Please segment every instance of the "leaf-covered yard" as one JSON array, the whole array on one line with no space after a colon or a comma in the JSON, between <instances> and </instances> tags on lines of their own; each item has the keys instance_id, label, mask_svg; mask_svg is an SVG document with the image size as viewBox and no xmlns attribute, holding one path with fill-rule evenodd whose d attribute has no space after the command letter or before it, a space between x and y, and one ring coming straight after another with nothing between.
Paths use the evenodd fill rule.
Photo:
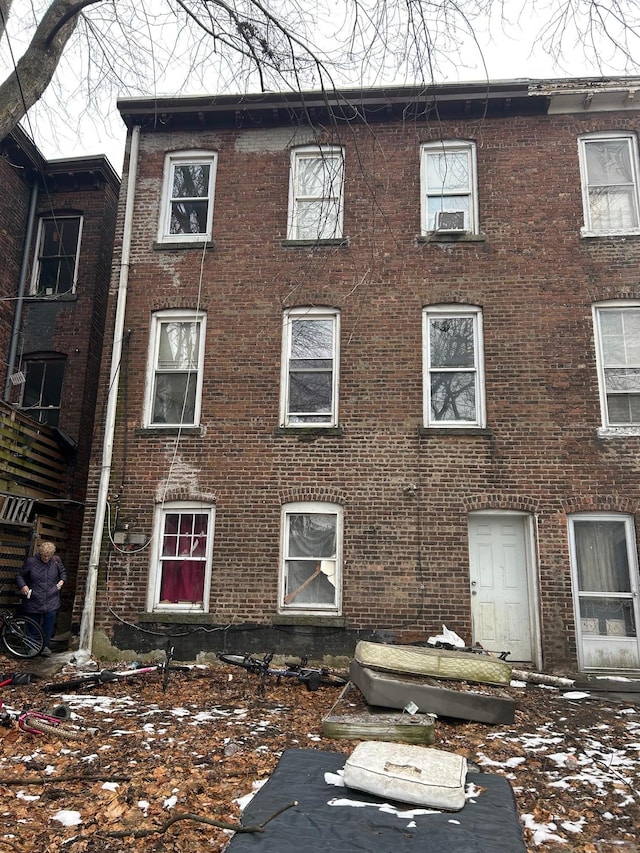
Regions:
<instances>
[{"instance_id":1,"label":"leaf-covered yard","mask_svg":"<svg viewBox=\"0 0 640 853\"><path fill-rule=\"evenodd\" d=\"M242 804L270 775L285 748L316 748L349 754L358 742L322 738L322 721L340 694L329 687L310 692L293 680L268 684L264 697L257 695L255 676L214 664L171 675L167 692L162 692L161 676L152 674L93 688L92 694L50 695L41 691L41 683L0 688L4 706L42 710L62 701L72 710L72 722L90 732L86 741L65 741L21 732L16 726L0 729L0 852L101 853L168 851L221 853L231 833L213 822L238 824ZM434 746L463 754L485 771L506 776L514 787L527 848L550 853L559 849L595 853L636 851L637 828L640 824L640 707L532 684L514 683L508 690L517 702L516 721L507 727L438 719ZM29 665L0 659L0 673L29 671Z\"/></svg>"}]
</instances>

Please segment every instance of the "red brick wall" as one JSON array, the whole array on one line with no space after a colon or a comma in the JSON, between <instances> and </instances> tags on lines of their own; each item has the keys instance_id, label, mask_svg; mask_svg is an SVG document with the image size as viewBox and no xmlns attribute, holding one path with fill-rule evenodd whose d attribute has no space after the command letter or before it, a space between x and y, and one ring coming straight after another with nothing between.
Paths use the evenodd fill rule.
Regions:
<instances>
[{"instance_id":1,"label":"red brick wall","mask_svg":"<svg viewBox=\"0 0 640 853\"><path fill-rule=\"evenodd\" d=\"M580 239L582 213L577 138L583 131L638 129L634 113L514 117L350 127L343 131L346 159L344 230L348 247L285 248L291 129L142 133L126 323L131 335L123 365L120 409L111 479L121 515L136 531L151 536L154 502L167 482L172 492L215 494L217 501L211 608L215 620L266 623L276 614L281 504L312 495L344 504L344 613L352 629L391 628L398 638L438 633L443 622L463 636L471 635L467 512L479 509L507 509L536 516L543 655L549 667L576 663L566 522L568 511L614 509L636 514L640 497L640 437L606 440L597 437L600 418L591 311L593 300L640 296L638 238ZM422 308L437 302L474 304L483 309L488 428L483 434L422 433ZM274 432L279 418L281 323L283 307L324 304L341 310L340 436L326 435L308 441ZM195 307L199 292L207 323L201 436L152 435L141 430L150 312L165 307ZM439 138L477 141L480 227L487 241L454 244L420 243L419 143ZM191 148L218 150L212 250L152 251L157 229L165 151ZM112 555L109 562L110 598L99 595L97 626L112 630L107 603L128 621L145 609L150 554L145 549L135 556ZM91 489L95 497L100 454L95 454ZM417 484L415 498L405 493L406 484ZM104 363L99 406L107 383ZM85 558L92 529L85 527Z\"/></svg>"}]
</instances>

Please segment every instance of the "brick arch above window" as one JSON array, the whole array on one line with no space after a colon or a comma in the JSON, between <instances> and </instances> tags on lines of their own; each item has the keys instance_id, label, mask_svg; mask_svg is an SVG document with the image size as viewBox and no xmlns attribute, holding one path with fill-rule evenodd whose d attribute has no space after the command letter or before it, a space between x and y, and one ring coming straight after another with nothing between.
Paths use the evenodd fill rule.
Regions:
<instances>
[{"instance_id":1,"label":"brick arch above window","mask_svg":"<svg viewBox=\"0 0 640 853\"><path fill-rule=\"evenodd\" d=\"M196 491L177 487L172 489L168 489L164 494L156 499L156 504L179 502L199 502L209 505L216 503L217 497L215 493Z\"/></svg>"},{"instance_id":2,"label":"brick arch above window","mask_svg":"<svg viewBox=\"0 0 640 853\"><path fill-rule=\"evenodd\" d=\"M618 512L632 515L640 513L640 504L636 501L623 496L598 494L596 495L586 495L566 498L561 500L562 507L566 514L573 514L583 512Z\"/></svg>"},{"instance_id":3,"label":"brick arch above window","mask_svg":"<svg viewBox=\"0 0 640 853\"><path fill-rule=\"evenodd\" d=\"M344 491L323 487L314 486L312 487L296 487L280 491L279 496L281 504L304 502L318 502L335 503L342 506L346 505L349 501L349 497Z\"/></svg>"},{"instance_id":4,"label":"brick arch above window","mask_svg":"<svg viewBox=\"0 0 640 853\"><path fill-rule=\"evenodd\" d=\"M468 497L463 499L464 507L467 512L473 512L483 510L501 510L521 512L536 514L540 512L540 502L534 498L496 493L486 493Z\"/></svg>"},{"instance_id":5,"label":"brick arch above window","mask_svg":"<svg viewBox=\"0 0 640 853\"><path fill-rule=\"evenodd\" d=\"M192 312L200 311L204 313L208 310L209 302L207 298L203 296L199 300L198 307L195 306L191 297L186 296L182 297L172 297L156 303L150 308L152 315L162 311L181 310L194 311Z\"/></svg>"}]
</instances>

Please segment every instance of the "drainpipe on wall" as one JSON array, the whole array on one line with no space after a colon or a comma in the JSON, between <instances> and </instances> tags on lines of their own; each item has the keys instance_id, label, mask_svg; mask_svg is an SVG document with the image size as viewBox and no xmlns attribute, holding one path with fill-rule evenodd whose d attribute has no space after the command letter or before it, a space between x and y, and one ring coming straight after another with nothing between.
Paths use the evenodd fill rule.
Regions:
<instances>
[{"instance_id":1,"label":"drainpipe on wall","mask_svg":"<svg viewBox=\"0 0 640 853\"><path fill-rule=\"evenodd\" d=\"M10 378L14 373L19 339L21 330L21 321L29 259L31 248L38 192L37 178L31 190L30 202L20 275L15 312L14 316L8 361L7 373L4 394L4 400L9 403L11 394L11 387Z\"/></svg>"},{"instance_id":2,"label":"drainpipe on wall","mask_svg":"<svg viewBox=\"0 0 640 853\"><path fill-rule=\"evenodd\" d=\"M140 126L135 125L132 132L129 160L129 169L123 231L123 238L110 374L103 444L101 475L99 484L91 550L87 572L85 595L80 627L78 655L82 657L90 656L92 649L99 563L101 552L112 462L120 367L124 328L129 272L134 200L137 172Z\"/></svg>"}]
</instances>

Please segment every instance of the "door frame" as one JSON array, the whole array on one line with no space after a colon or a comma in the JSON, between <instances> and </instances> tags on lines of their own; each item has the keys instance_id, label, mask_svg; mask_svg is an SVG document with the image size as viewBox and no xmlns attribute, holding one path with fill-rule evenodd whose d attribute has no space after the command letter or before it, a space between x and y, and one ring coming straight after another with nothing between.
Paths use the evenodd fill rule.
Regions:
<instances>
[{"instance_id":1,"label":"door frame","mask_svg":"<svg viewBox=\"0 0 640 853\"><path fill-rule=\"evenodd\" d=\"M521 511L498 509L483 509L469 512L467 520L468 532L468 543L470 547L470 526L472 518L489 517L501 518L508 516L521 518L523 522L526 582L529 607L529 619L531 642L532 663L537 669L541 669L543 664L542 659L541 629L538 576L537 539L537 518L534 514ZM469 578L471 570L471 550L469 546ZM473 632L473 619L471 619L472 628ZM471 642L476 642L474 637ZM472 605L470 600L470 610Z\"/></svg>"}]
</instances>

